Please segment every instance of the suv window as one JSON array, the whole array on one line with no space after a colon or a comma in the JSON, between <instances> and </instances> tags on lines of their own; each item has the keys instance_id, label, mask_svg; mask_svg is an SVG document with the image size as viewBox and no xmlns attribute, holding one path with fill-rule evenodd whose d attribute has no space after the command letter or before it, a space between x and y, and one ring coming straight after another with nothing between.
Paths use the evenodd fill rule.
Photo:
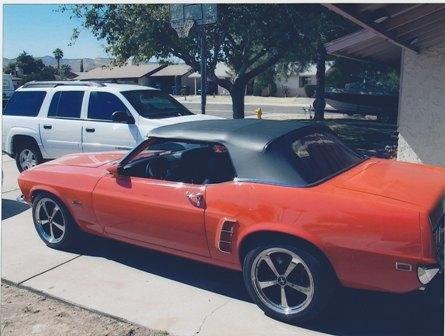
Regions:
<instances>
[{"instance_id":1,"label":"suv window","mask_svg":"<svg viewBox=\"0 0 445 336\"><path fill-rule=\"evenodd\" d=\"M39 112L41 106L46 95L46 91L18 91L13 94L8 103L4 111L4 115L27 116L37 116Z\"/></svg>"},{"instance_id":2,"label":"suv window","mask_svg":"<svg viewBox=\"0 0 445 336\"><path fill-rule=\"evenodd\" d=\"M123 112L127 112L127 108L119 98L115 95L111 93L105 92L91 92L90 95L88 109L88 119L94 119L112 121L112 113L119 111Z\"/></svg>"},{"instance_id":3,"label":"suv window","mask_svg":"<svg viewBox=\"0 0 445 336\"><path fill-rule=\"evenodd\" d=\"M127 91L121 92L135 109L142 117L151 119L168 118L178 116L192 115L193 114L182 105L169 95L157 90L136 90L134 91Z\"/></svg>"},{"instance_id":4,"label":"suv window","mask_svg":"<svg viewBox=\"0 0 445 336\"><path fill-rule=\"evenodd\" d=\"M81 109L84 92L82 91L60 91L55 93L52 99L49 109L48 113L48 117L71 118L80 118Z\"/></svg>"}]
</instances>

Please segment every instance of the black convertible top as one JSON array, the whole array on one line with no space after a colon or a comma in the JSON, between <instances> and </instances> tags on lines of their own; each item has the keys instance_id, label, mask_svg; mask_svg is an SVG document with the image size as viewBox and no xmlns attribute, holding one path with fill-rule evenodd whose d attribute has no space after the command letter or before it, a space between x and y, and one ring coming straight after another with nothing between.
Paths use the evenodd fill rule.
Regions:
<instances>
[{"instance_id":1,"label":"black convertible top","mask_svg":"<svg viewBox=\"0 0 445 336\"><path fill-rule=\"evenodd\" d=\"M236 120L222 119L193 121L158 127L150 132L149 136L158 138L218 143L222 144L228 149L238 180L251 181L258 181L276 184L295 185L303 186L307 184L288 161L287 155L283 155L284 142L290 137L294 138L301 135L316 131L332 132L327 126L311 122L299 121L285 121L249 119Z\"/></svg>"},{"instance_id":2,"label":"black convertible top","mask_svg":"<svg viewBox=\"0 0 445 336\"><path fill-rule=\"evenodd\" d=\"M225 145L228 149L236 147L240 149L262 151L273 141L286 135L304 129L317 129L330 130L326 126L303 121L285 121L269 120L247 119L234 120L228 119L214 119L208 120L193 121L158 127L154 129L150 132L150 136L162 138L189 140L220 143Z\"/></svg>"}]
</instances>

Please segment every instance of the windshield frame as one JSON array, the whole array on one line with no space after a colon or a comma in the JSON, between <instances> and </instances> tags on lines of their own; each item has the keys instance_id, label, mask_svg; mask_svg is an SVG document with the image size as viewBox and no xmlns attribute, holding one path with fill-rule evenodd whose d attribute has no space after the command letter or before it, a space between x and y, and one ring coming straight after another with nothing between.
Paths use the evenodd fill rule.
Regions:
<instances>
[{"instance_id":1,"label":"windshield frame","mask_svg":"<svg viewBox=\"0 0 445 336\"><path fill-rule=\"evenodd\" d=\"M125 90L120 92L137 114L141 117L145 119L163 119L182 116L195 115L190 110L183 105L170 95L160 90L152 89L149 88L145 89ZM170 113L165 113L165 116L160 115L163 114L158 112L154 113L154 117L150 117L145 111L141 110L134 100L135 97L133 95L138 92L144 92L160 96L167 99L170 103L180 111L177 115Z\"/></svg>"}]
</instances>

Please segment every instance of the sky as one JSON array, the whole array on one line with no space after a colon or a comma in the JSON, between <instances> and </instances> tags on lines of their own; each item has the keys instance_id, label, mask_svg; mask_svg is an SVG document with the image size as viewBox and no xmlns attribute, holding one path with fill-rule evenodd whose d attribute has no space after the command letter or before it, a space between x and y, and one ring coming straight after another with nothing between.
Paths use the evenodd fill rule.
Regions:
<instances>
[{"instance_id":1,"label":"sky","mask_svg":"<svg viewBox=\"0 0 445 336\"><path fill-rule=\"evenodd\" d=\"M23 4L19 5L3 5L3 57L10 58L16 58L20 52L25 51L35 57L52 56L52 51L57 48L63 49L64 54L64 58L86 58L107 57L104 47L105 43L96 39L91 32L80 26L81 22L79 19L70 19L70 12L56 12L60 7L57 5L32 5ZM73 46L68 46L74 28L80 28L80 36Z\"/></svg>"}]
</instances>

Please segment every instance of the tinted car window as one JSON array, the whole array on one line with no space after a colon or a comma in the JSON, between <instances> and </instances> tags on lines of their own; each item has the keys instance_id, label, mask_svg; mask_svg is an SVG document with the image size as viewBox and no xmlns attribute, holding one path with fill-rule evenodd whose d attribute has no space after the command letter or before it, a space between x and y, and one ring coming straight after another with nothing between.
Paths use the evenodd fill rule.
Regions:
<instances>
[{"instance_id":1,"label":"tinted car window","mask_svg":"<svg viewBox=\"0 0 445 336\"><path fill-rule=\"evenodd\" d=\"M222 144L184 142L165 140L157 140L144 145L126 165L124 173L128 176L133 176L187 183L196 184L209 184L220 183L233 180L236 174L231 159L227 150Z\"/></svg>"},{"instance_id":2,"label":"tinted car window","mask_svg":"<svg viewBox=\"0 0 445 336\"><path fill-rule=\"evenodd\" d=\"M45 97L46 93L45 91L18 91L13 94L8 103L4 111L4 115L29 116L37 116L39 112L40 108Z\"/></svg>"},{"instance_id":3,"label":"tinted car window","mask_svg":"<svg viewBox=\"0 0 445 336\"><path fill-rule=\"evenodd\" d=\"M48 117L73 118L80 118L81 109L84 92L82 91L60 91L55 93L52 99L48 113Z\"/></svg>"},{"instance_id":4,"label":"tinted car window","mask_svg":"<svg viewBox=\"0 0 445 336\"><path fill-rule=\"evenodd\" d=\"M126 91L122 93L139 114L143 117L151 119L166 118L178 116L191 115L191 112L169 95L157 90L136 90L132 91Z\"/></svg>"},{"instance_id":5,"label":"tinted car window","mask_svg":"<svg viewBox=\"0 0 445 336\"><path fill-rule=\"evenodd\" d=\"M292 161L299 174L307 184L312 184L337 174L342 171L362 161L363 158L348 148L333 134L322 132L315 132L303 136L293 140L290 144Z\"/></svg>"},{"instance_id":6,"label":"tinted car window","mask_svg":"<svg viewBox=\"0 0 445 336\"><path fill-rule=\"evenodd\" d=\"M123 103L118 97L113 94L105 92L91 92L90 94L88 110L88 118L93 119L112 121L112 114L119 111L124 112L128 110Z\"/></svg>"}]
</instances>

